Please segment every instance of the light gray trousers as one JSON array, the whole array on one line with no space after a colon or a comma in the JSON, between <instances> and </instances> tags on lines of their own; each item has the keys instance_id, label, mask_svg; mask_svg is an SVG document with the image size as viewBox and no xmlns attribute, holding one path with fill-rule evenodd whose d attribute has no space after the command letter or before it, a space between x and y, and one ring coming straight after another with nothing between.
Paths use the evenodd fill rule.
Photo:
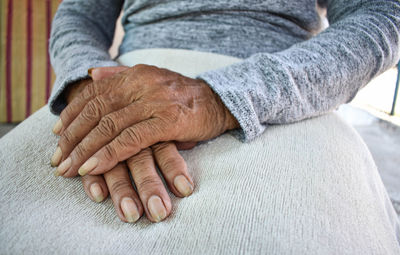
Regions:
<instances>
[{"instance_id":1,"label":"light gray trousers","mask_svg":"<svg viewBox=\"0 0 400 255\"><path fill-rule=\"evenodd\" d=\"M227 134L182 153L196 186L193 196L182 199L172 196L173 211L171 216L161 223L153 224L143 217L137 224L122 223L117 217L110 199L100 204L93 203L85 194L79 178L67 179L53 176L50 164L50 158L56 147L57 137L50 132L56 118L44 107L0 140L0 254L7 254L198 254L400 254L399 242L400 236L398 220L368 149L357 133L334 113L289 125L270 126L264 134L251 143L244 144ZM210 62L221 63L227 60L221 56L209 56ZM201 69L204 58L193 68ZM188 68L183 65L182 74ZM120 60L125 64L132 63Z\"/></svg>"}]
</instances>

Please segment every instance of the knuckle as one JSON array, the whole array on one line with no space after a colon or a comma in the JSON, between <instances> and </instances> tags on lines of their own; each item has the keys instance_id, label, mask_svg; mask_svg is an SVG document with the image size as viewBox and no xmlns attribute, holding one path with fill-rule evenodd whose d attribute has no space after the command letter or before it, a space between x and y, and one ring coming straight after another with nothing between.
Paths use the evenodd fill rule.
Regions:
<instances>
[{"instance_id":1,"label":"knuckle","mask_svg":"<svg viewBox=\"0 0 400 255\"><path fill-rule=\"evenodd\" d=\"M136 71L141 71L147 69L149 66L145 64L135 64L137 65L133 66L133 69Z\"/></svg>"},{"instance_id":2,"label":"knuckle","mask_svg":"<svg viewBox=\"0 0 400 255\"><path fill-rule=\"evenodd\" d=\"M122 133L122 138L124 141L128 141L132 144L136 144L137 145L141 144L142 140L142 138L137 129L133 128L127 128L123 134Z\"/></svg>"},{"instance_id":3,"label":"knuckle","mask_svg":"<svg viewBox=\"0 0 400 255\"><path fill-rule=\"evenodd\" d=\"M152 148L155 153L162 154L167 150L169 150L171 148L173 144L169 142L162 142L157 144L156 144L152 146Z\"/></svg>"},{"instance_id":4,"label":"knuckle","mask_svg":"<svg viewBox=\"0 0 400 255\"><path fill-rule=\"evenodd\" d=\"M86 156L88 151L84 145L79 144L76 148L75 146L74 153L77 158L85 158L85 154Z\"/></svg>"},{"instance_id":5,"label":"knuckle","mask_svg":"<svg viewBox=\"0 0 400 255\"><path fill-rule=\"evenodd\" d=\"M167 156L169 157L160 158L160 159L158 163L161 169L163 169L163 171L169 172L179 170L181 167L182 169L182 160L180 157L174 156Z\"/></svg>"},{"instance_id":6,"label":"knuckle","mask_svg":"<svg viewBox=\"0 0 400 255\"><path fill-rule=\"evenodd\" d=\"M70 104L61 112L60 117L62 120L63 124L66 123L70 124L69 123L72 118L72 116L74 111L72 105L73 104Z\"/></svg>"},{"instance_id":7,"label":"knuckle","mask_svg":"<svg viewBox=\"0 0 400 255\"><path fill-rule=\"evenodd\" d=\"M128 159L128 165L131 167L137 172L137 169L146 169L146 171L150 164L151 165L153 161L153 157L152 152L150 148L145 148L147 149L144 149L138 154Z\"/></svg>"},{"instance_id":8,"label":"knuckle","mask_svg":"<svg viewBox=\"0 0 400 255\"><path fill-rule=\"evenodd\" d=\"M139 187L142 192L148 192L158 188L162 184L159 179L154 176L148 175L146 176L144 176L137 181L137 183L138 189Z\"/></svg>"},{"instance_id":9,"label":"knuckle","mask_svg":"<svg viewBox=\"0 0 400 255\"><path fill-rule=\"evenodd\" d=\"M102 100L97 97L88 102L84 109L82 113L82 117L87 120L91 120L99 118L99 116L101 116L102 109L103 104Z\"/></svg>"},{"instance_id":10,"label":"knuckle","mask_svg":"<svg viewBox=\"0 0 400 255\"><path fill-rule=\"evenodd\" d=\"M71 132L68 129L64 131L60 139L60 140L59 144L65 145L69 144L68 145L74 144L75 138Z\"/></svg>"},{"instance_id":11,"label":"knuckle","mask_svg":"<svg viewBox=\"0 0 400 255\"><path fill-rule=\"evenodd\" d=\"M96 88L94 84L95 83L89 83L82 92L82 97L87 100L91 98L96 95Z\"/></svg>"},{"instance_id":12,"label":"knuckle","mask_svg":"<svg viewBox=\"0 0 400 255\"><path fill-rule=\"evenodd\" d=\"M104 156L105 160L112 162L116 160L116 152L114 148L115 147L113 147L109 144L104 147Z\"/></svg>"},{"instance_id":13,"label":"knuckle","mask_svg":"<svg viewBox=\"0 0 400 255\"><path fill-rule=\"evenodd\" d=\"M135 75L140 74L141 78L141 79L145 80L148 78L153 80L154 81L159 80L160 78L160 70L158 67L151 65L142 64L138 64L133 67L133 73L131 74L135 73Z\"/></svg>"},{"instance_id":14,"label":"knuckle","mask_svg":"<svg viewBox=\"0 0 400 255\"><path fill-rule=\"evenodd\" d=\"M108 115L107 115L102 118L101 119L99 123L98 128L101 133L106 136L112 136L118 132L118 129L117 122L112 116Z\"/></svg>"},{"instance_id":15,"label":"knuckle","mask_svg":"<svg viewBox=\"0 0 400 255\"><path fill-rule=\"evenodd\" d=\"M128 181L125 179L119 179L112 183L112 184L110 188L113 193L116 194L120 194L125 193L131 191L132 187L132 186L129 181Z\"/></svg>"}]
</instances>

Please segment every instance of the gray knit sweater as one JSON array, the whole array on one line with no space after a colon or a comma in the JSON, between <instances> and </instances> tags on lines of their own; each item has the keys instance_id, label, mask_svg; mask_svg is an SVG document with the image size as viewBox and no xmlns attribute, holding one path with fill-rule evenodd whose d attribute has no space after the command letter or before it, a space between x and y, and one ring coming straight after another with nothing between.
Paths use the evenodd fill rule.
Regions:
<instances>
[{"instance_id":1,"label":"gray knit sweater","mask_svg":"<svg viewBox=\"0 0 400 255\"><path fill-rule=\"evenodd\" d=\"M323 1L309 0L288 1L282 0L148 0L63 0L53 21L50 44L51 60L57 76L50 100L50 107L53 113L60 113L66 104L62 93L69 84L87 77L87 68L119 65L109 57L108 51L113 39L115 23L120 11L124 9L123 25L126 33L119 54L142 48L177 48L224 54L245 59L241 62L218 70L210 71L199 75L219 96L242 126L238 133L241 138L248 141L260 135L269 124L288 123L323 114L352 99L360 88L377 75L396 64L399 58L400 20L400 2L396 0L327 0ZM322 15L326 12L330 26L324 31Z\"/></svg>"}]
</instances>

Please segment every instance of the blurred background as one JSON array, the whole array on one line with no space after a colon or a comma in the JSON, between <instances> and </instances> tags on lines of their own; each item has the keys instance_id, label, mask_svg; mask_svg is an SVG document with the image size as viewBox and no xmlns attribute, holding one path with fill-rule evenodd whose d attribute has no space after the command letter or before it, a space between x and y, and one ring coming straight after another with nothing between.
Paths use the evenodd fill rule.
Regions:
<instances>
[{"instance_id":1,"label":"blurred background","mask_svg":"<svg viewBox=\"0 0 400 255\"><path fill-rule=\"evenodd\" d=\"M51 67L48 52L48 41L51 25L51 21L61 0L0 0L0 110L0 138L6 134L22 121L47 103L55 77ZM379 76L362 89L350 103L342 106L337 110L338 114L357 130L369 148L376 162L379 171L397 212L400 213L400 103L400 99L395 100L396 94L396 82L398 78L398 70L396 66ZM119 22L116 29L116 33L113 45L110 50L111 56L115 57L118 51L118 47L123 35L123 30Z\"/></svg>"}]
</instances>

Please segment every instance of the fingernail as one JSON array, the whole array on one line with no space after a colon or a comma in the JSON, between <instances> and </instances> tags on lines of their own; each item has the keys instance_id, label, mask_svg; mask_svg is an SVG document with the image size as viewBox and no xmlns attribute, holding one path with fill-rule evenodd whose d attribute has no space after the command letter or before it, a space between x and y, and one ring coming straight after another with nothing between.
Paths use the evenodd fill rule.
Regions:
<instances>
[{"instance_id":1,"label":"fingernail","mask_svg":"<svg viewBox=\"0 0 400 255\"><path fill-rule=\"evenodd\" d=\"M92 76L92 72L94 68L89 68L88 70L88 74L91 78Z\"/></svg>"},{"instance_id":2,"label":"fingernail","mask_svg":"<svg viewBox=\"0 0 400 255\"><path fill-rule=\"evenodd\" d=\"M62 162L57 168L55 172L55 175L58 176L63 175L71 166L72 162L71 158L68 158Z\"/></svg>"},{"instance_id":3,"label":"fingernail","mask_svg":"<svg viewBox=\"0 0 400 255\"><path fill-rule=\"evenodd\" d=\"M58 146L56 149L56 150L51 159L51 166L56 167L54 166L58 166L62 158L62 152L60 147Z\"/></svg>"},{"instance_id":4,"label":"fingernail","mask_svg":"<svg viewBox=\"0 0 400 255\"><path fill-rule=\"evenodd\" d=\"M104 196L101 188L99 184L97 183L92 183L90 187L90 192L92 195L95 201L98 203L104 200Z\"/></svg>"},{"instance_id":5,"label":"fingernail","mask_svg":"<svg viewBox=\"0 0 400 255\"><path fill-rule=\"evenodd\" d=\"M153 195L148 201L148 208L153 219L157 222L158 222L164 219L167 215L167 213L162 201L161 198L155 195Z\"/></svg>"},{"instance_id":6,"label":"fingernail","mask_svg":"<svg viewBox=\"0 0 400 255\"><path fill-rule=\"evenodd\" d=\"M128 222L132 223L137 221L140 217L137 207L135 203L132 199L128 197L124 197L121 201L121 208L122 210L124 215Z\"/></svg>"},{"instance_id":7,"label":"fingernail","mask_svg":"<svg viewBox=\"0 0 400 255\"><path fill-rule=\"evenodd\" d=\"M86 175L87 173L91 171L96 167L98 163L98 159L96 158L91 158L88 160L79 168L78 173L82 176Z\"/></svg>"},{"instance_id":8,"label":"fingernail","mask_svg":"<svg viewBox=\"0 0 400 255\"><path fill-rule=\"evenodd\" d=\"M186 177L182 175L180 175L174 178L174 184L177 190L184 196L188 196L193 193L193 188L192 184L188 181Z\"/></svg>"},{"instance_id":9,"label":"fingernail","mask_svg":"<svg viewBox=\"0 0 400 255\"><path fill-rule=\"evenodd\" d=\"M61 119L59 119L55 124L52 131L54 132L52 133L59 135L61 130L63 126Z\"/></svg>"}]
</instances>

